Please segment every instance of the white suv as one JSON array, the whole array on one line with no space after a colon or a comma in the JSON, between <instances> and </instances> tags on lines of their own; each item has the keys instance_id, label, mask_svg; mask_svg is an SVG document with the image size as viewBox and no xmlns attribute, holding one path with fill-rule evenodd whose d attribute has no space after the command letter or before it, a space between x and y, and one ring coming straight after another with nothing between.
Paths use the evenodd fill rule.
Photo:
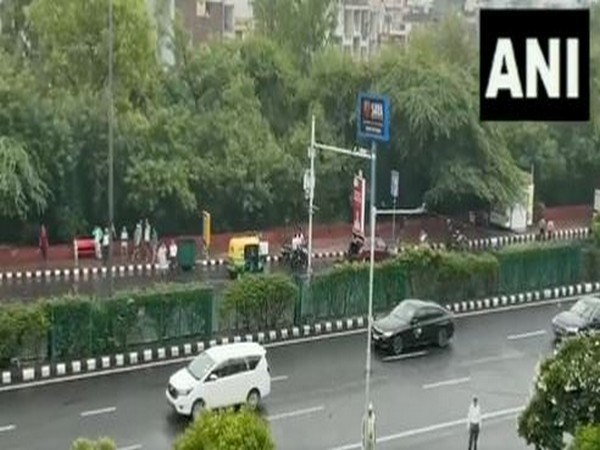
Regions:
<instances>
[{"instance_id":1,"label":"white suv","mask_svg":"<svg viewBox=\"0 0 600 450\"><path fill-rule=\"evenodd\" d=\"M166 394L168 400L178 414L198 417L204 408L210 409L227 407L247 403L250 408L254 409L258 406L260 399L269 395L271 388L270 370L266 357L266 349L257 343L236 343L213 347L201 353L191 361L188 366L179 370L170 378Z\"/></svg>"}]
</instances>

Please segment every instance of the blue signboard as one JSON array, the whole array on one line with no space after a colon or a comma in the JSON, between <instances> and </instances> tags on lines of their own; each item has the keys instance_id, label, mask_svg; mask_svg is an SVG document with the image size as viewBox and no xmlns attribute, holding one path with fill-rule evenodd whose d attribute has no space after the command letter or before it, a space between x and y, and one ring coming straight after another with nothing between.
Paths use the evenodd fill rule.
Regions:
<instances>
[{"instance_id":1,"label":"blue signboard","mask_svg":"<svg viewBox=\"0 0 600 450\"><path fill-rule=\"evenodd\" d=\"M387 96L374 95L374 94L361 93L358 97L357 112L357 131L358 139L373 140L384 142L388 142L390 137L389 126L390 122L389 103Z\"/></svg>"}]
</instances>

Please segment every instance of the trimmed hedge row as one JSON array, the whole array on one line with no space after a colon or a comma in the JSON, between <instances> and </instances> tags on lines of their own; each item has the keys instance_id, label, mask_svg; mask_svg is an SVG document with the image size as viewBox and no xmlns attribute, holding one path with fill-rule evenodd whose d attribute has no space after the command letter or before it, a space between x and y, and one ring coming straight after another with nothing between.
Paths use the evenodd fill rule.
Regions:
<instances>
[{"instance_id":1,"label":"trimmed hedge row","mask_svg":"<svg viewBox=\"0 0 600 450\"><path fill-rule=\"evenodd\" d=\"M212 333L213 291L200 284L157 285L152 291L135 291L119 293L114 299L104 300L81 296L44 300L32 305L13 305L0 308L0 367L5 367L13 358L28 359L63 360L117 353L145 343L168 342L191 336L208 336Z\"/></svg>"}]
</instances>

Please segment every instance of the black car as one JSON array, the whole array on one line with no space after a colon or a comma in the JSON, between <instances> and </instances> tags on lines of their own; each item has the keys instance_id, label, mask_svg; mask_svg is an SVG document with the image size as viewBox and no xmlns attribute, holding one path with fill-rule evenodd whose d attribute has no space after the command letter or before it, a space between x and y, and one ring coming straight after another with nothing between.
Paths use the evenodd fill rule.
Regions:
<instances>
[{"instance_id":1,"label":"black car","mask_svg":"<svg viewBox=\"0 0 600 450\"><path fill-rule=\"evenodd\" d=\"M419 347L431 344L446 348L454 334L454 322L452 313L434 302L414 299L407 299L400 302L389 314L374 321L372 333L373 344L378 348L385 349L397 355L409 348Z\"/></svg>"},{"instance_id":2,"label":"black car","mask_svg":"<svg viewBox=\"0 0 600 450\"><path fill-rule=\"evenodd\" d=\"M566 337L572 337L580 334L600 332L600 297L596 296L587 296L579 299L568 311L564 311L555 316L552 321L552 326L556 342Z\"/></svg>"}]
</instances>

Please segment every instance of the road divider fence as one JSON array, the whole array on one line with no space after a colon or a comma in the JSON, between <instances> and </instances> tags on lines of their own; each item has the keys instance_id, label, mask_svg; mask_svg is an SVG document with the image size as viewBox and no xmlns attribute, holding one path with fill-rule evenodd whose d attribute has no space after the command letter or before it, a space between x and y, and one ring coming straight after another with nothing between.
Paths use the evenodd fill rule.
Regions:
<instances>
[{"instance_id":1,"label":"road divider fence","mask_svg":"<svg viewBox=\"0 0 600 450\"><path fill-rule=\"evenodd\" d=\"M52 363L36 363L26 367L15 367L1 371L0 392L60 382L131 371L163 365L185 362L209 347L240 342L259 342L267 347L297 344L323 339L333 338L364 331L367 326L367 316L358 316L334 320L327 320L301 326L293 326L242 334L228 334L166 346L151 346L128 352ZM473 313L485 314L502 310L508 310L563 300L568 301L581 296L600 292L600 282L595 282L561 286L511 295L456 302L444 305L447 309L455 313L459 318Z\"/></svg>"},{"instance_id":2,"label":"road divider fence","mask_svg":"<svg viewBox=\"0 0 600 450\"><path fill-rule=\"evenodd\" d=\"M36 280L71 280L75 281L108 276L108 268L103 266L93 266L91 267L81 267L27 270L15 270L0 272L0 283L6 283ZM539 240L539 235L535 233L519 234L481 238L467 241L466 248L472 251L482 251L501 248L511 245L533 242ZM114 275L121 277L146 275L151 276L164 271L158 264L117 264L110 269ZM555 231L553 235L546 237L544 241L584 240L591 238L591 227L579 227ZM313 259L326 259L345 258L346 251L313 252ZM228 261L223 258L197 260L197 265L202 268L206 268L224 266ZM267 264L277 264L282 262L283 258L276 254L267 256ZM431 247L435 249L445 249L445 244L432 242ZM404 250L414 246L404 246Z\"/></svg>"}]
</instances>

